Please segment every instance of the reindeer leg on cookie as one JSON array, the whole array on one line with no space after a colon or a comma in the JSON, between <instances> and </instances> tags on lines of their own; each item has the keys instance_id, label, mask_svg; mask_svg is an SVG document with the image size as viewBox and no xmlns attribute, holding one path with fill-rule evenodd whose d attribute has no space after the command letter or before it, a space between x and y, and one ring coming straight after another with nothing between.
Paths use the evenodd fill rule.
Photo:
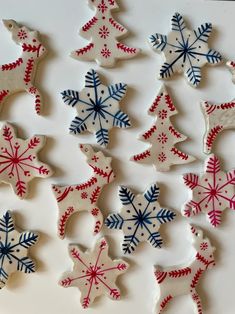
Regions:
<instances>
[{"instance_id":1,"label":"reindeer leg on cookie","mask_svg":"<svg viewBox=\"0 0 235 314\"><path fill-rule=\"evenodd\" d=\"M98 207L94 207L92 208L91 208L90 212L94 218L95 219L95 223L94 234L95 235L100 232L101 228L103 224L103 214L102 214L100 209Z\"/></svg>"},{"instance_id":2,"label":"reindeer leg on cookie","mask_svg":"<svg viewBox=\"0 0 235 314\"><path fill-rule=\"evenodd\" d=\"M170 294L165 294L161 296L160 297L156 306L156 310L155 313L158 314L162 314L164 310L165 310L167 306L173 298L174 297Z\"/></svg>"},{"instance_id":3,"label":"reindeer leg on cookie","mask_svg":"<svg viewBox=\"0 0 235 314\"><path fill-rule=\"evenodd\" d=\"M29 87L28 85L26 91L30 94L34 96L35 100L35 110L38 115L42 114L41 113L42 105L42 98L41 94L38 89L34 86L30 84Z\"/></svg>"},{"instance_id":4,"label":"reindeer leg on cookie","mask_svg":"<svg viewBox=\"0 0 235 314\"><path fill-rule=\"evenodd\" d=\"M61 239L64 239L65 235L66 227L66 225L69 219L72 215L73 214L78 211L72 206L70 206L63 210L59 209L59 214L58 225L58 234Z\"/></svg>"},{"instance_id":5,"label":"reindeer leg on cookie","mask_svg":"<svg viewBox=\"0 0 235 314\"><path fill-rule=\"evenodd\" d=\"M0 112L2 109L3 103L5 102L6 98L10 95L10 91L8 90L1 90L0 93Z\"/></svg>"},{"instance_id":6,"label":"reindeer leg on cookie","mask_svg":"<svg viewBox=\"0 0 235 314\"><path fill-rule=\"evenodd\" d=\"M202 311L202 305L201 300L198 294L194 288L191 292L191 296L194 304L195 309L195 313L200 314L204 313Z\"/></svg>"}]
</instances>

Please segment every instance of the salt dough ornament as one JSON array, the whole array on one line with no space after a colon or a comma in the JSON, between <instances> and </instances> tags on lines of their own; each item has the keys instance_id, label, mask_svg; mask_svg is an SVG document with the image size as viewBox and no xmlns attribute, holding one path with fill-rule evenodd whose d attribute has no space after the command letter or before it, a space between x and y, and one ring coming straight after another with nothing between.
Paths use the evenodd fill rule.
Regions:
<instances>
[{"instance_id":1,"label":"salt dough ornament","mask_svg":"<svg viewBox=\"0 0 235 314\"><path fill-rule=\"evenodd\" d=\"M81 303L83 308L88 308L98 296L105 295L115 300L120 299L121 294L115 283L118 276L126 272L129 266L124 260L112 260L108 254L108 244L105 238L102 238L96 243L95 248L91 251L86 251L85 253L79 249L78 245L69 245L69 254L74 263L74 267L72 272L65 273L60 281L60 285L64 287L78 287L81 293Z\"/></svg>"},{"instance_id":2,"label":"salt dough ornament","mask_svg":"<svg viewBox=\"0 0 235 314\"><path fill-rule=\"evenodd\" d=\"M37 233L29 231L23 232L21 233L16 230L14 221L13 216L9 210L0 219L0 289L2 289L6 284L11 274L17 271L20 271L26 273L30 273L35 272L35 264L28 256L28 249L36 243L39 237Z\"/></svg>"},{"instance_id":3,"label":"salt dough ornament","mask_svg":"<svg viewBox=\"0 0 235 314\"><path fill-rule=\"evenodd\" d=\"M206 129L203 142L204 142L204 153L208 154L212 152L213 145L219 134L223 131L229 129L235 129L235 100L227 103L217 104L213 104L206 101L201 103L201 107L204 117L205 121Z\"/></svg>"},{"instance_id":4,"label":"salt dough ornament","mask_svg":"<svg viewBox=\"0 0 235 314\"><path fill-rule=\"evenodd\" d=\"M203 231L191 225L191 232L193 241L193 245L196 252L192 260L187 263L182 265L163 268L157 265L155 271L155 276L160 289L160 294L156 308L156 314L163 313L167 306L174 298L179 296L186 295L190 296L193 302L194 308L194 312L198 314L202 314L202 308L201 299L196 289L198 283L205 271L215 266L214 255L215 248L211 244L209 239L203 237Z\"/></svg>"},{"instance_id":5,"label":"salt dough ornament","mask_svg":"<svg viewBox=\"0 0 235 314\"><path fill-rule=\"evenodd\" d=\"M158 231L162 223L163 224L172 221L176 215L173 211L161 207L157 201L160 193L159 187L155 184L151 184L144 194L135 195L129 188L121 186L119 189L119 197L123 205L120 214L113 214L109 215L105 222L106 226L111 229L122 229L124 234L124 241L122 245L123 252L126 254L130 254L135 251L137 245L141 242L148 241L154 248L161 248L163 243L160 233Z\"/></svg>"},{"instance_id":6,"label":"salt dough ornament","mask_svg":"<svg viewBox=\"0 0 235 314\"><path fill-rule=\"evenodd\" d=\"M201 68L207 63L214 65L221 62L222 58L219 52L216 51L209 48L207 43L212 29L212 23L207 23L203 24L194 31L187 29L183 18L179 13L175 13L171 21L171 31L167 36L157 33L149 37L149 42L153 49L163 52L165 57L165 62L160 69L159 78L164 79L170 78L174 73L184 73L185 76L190 85L197 88L201 80Z\"/></svg>"},{"instance_id":7,"label":"salt dough ornament","mask_svg":"<svg viewBox=\"0 0 235 314\"><path fill-rule=\"evenodd\" d=\"M226 208L235 209L235 192L234 188L235 182L235 169L228 172L221 171L220 162L216 156L212 154L208 158L205 163L205 173L200 176L196 174L190 173L185 174L183 177L185 185L192 191L192 196L190 201L185 204L183 208L182 213L185 217L190 217L196 215L200 213L205 213L207 216L209 221L213 227L219 226L221 222L221 217L222 213Z\"/></svg>"},{"instance_id":8,"label":"salt dough ornament","mask_svg":"<svg viewBox=\"0 0 235 314\"><path fill-rule=\"evenodd\" d=\"M58 230L58 234L61 239L65 238L66 225L69 218L76 212L87 211L91 213L95 220L94 234L97 234L101 229L103 222L103 216L97 204L103 187L113 181L115 177L111 164L112 158L106 157L101 151L95 152L91 145L80 144L81 151L87 156L87 162L93 170L93 174L90 179L83 183L75 185L69 185L65 186L53 185L52 188L57 201L59 211Z\"/></svg>"},{"instance_id":9,"label":"salt dough ornament","mask_svg":"<svg viewBox=\"0 0 235 314\"><path fill-rule=\"evenodd\" d=\"M37 153L41 150L44 145L45 141L45 137L40 135L35 135L31 138L26 140L21 139L16 137L16 134L12 125L7 122L0 131L0 181L11 185L13 190L17 196L21 199L26 198L28 193L28 183L35 177L39 177L46 178L51 176L53 172L49 166L39 161L37 157Z\"/></svg>"},{"instance_id":10,"label":"salt dough ornament","mask_svg":"<svg viewBox=\"0 0 235 314\"><path fill-rule=\"evenodd\" d=\"M62 92L62 100L68 105L76 108L78 115L72 122L70 126L70 132L74 134L79 134L85 131L88 131L95 134L97 142L100 145L106 147L109 142L109 136L108 132L112 127L127 128L131 126L128 115L123 112L119 109L119 103L126 93L127 85L123 83L119 83L107 86L101 84L98 74L93 69L87 72L85 79L85 88L80 92L68 90Z\"/></svg>"},{"instance_id":11,"label":"salt dough ornament","mask_svg":"<svg viewBox=\"0 0 235 314\"><path fill-rule=\"evenodd\" d=\"M196 159L188 154L182 152L174 146L177 143L183 141L187 139L187 137L177 131L172 124L170 120L170 117L178 113L173 103L171 98L164 85L163 85L160 90L152 105L148 111L148 114L158 118L154 124L150 129L140 136L140 140L151 143L151 147L142 153L133 156L131 160L142 163L152 163L158 171L169 171L171 165L190 163Z\"/></svg>"},{"instance_id":12,"label":"salt dough ornament","mask_svg":"<svg viewBox=\"0 0 235 314\"><path fill-rule=\"evenodd\" d=\"M119 8L115 0L88 0L89 6L96 11L95 16L89 21L84 25L80 31L80 35L91 42L86 46L80 49L76 50L71 53L71 57L79 60L86 61L96 61L100 66L107 67L113 67L117 59L128 59L134 57L138 54L140 50L135 48L131 48L120 42L115 39L127 34L127 30L120 24L114 20L111 12Z\"/></svg>"},{"instance_id":13,"label":"salt dough ornament","mask_svg":"<svg viewBox=\"0 0 235 314\"><path fill-rule=\"evenodd\" d=\"M227 61L226 64L227 66L230 70L232 74L232 81L235 85L235 62L233 61Z\"/></svg>"},{"instance_id":14,"label":"salt dough ornament","mask_svg":"<svg viewBox=\"0 0 235 314\"><path fill-rule=\"evenodd\" d=\"M20 26L13 20L3 20L3 23L10 32L12 34L12 38L15 43L21 46L22 50L21 56L15 61L8 64L0 65L0 109L2 109L3 102L11 95L21 91L25 91L33 96L35 100L35 110L37 114L41 114L42 104L42 99L40 91L35 86L34 82L38 63L41 58L45 55L46 49L40 40L38 32L29 30L26 26Z\"/></svg>"}]
</instances>

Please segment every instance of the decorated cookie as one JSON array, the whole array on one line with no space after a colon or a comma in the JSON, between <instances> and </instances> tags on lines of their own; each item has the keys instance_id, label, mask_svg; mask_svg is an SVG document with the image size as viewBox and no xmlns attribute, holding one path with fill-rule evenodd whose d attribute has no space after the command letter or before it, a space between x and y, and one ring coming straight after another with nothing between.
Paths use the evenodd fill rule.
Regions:
<instances>
[{"instance_id":1,"label":"decorated cookie","mask_svg":"<svg viewBox=\"0 0 235 314\"><path fill-rule=\"evenodd\" d=\"M120 24L113 19L111 12L119 8L115 0L88 0L89 4L96 12L94 17L84 25L80 31L80 35L91 42L88 45L80 49L76 50L71 53L71 56L76 59L86 61L96 61L100 66L107 67L113 67L117 59L127 59L131 58L135 56L139 53L139 49L129 47L122 43L116 40L120 37L127 34L127 30Z\"/></svg>"},{"instance_id":2,"label":"decorated cookie","mask_svg":"<svg viewBox=\"0 0 235 314\"><path fill-rule=\"evenodd\" d=\"M202 213L206 214L212 226L215 227L219 226L221 222L221 217L222 213L226 208L235 209L235 192L234 188L235 180L235 169L228 172L221 171L220 162L216 156L212 154L207 158L205 165L205 173L200 176L196 174L190 173L185 174L183 177L185 185L192 191L191 196L192 194L191 200L185 204L183 208L182 213L185 217L190 217Z\"/></svg>"},{"instance_id":3,"label":"decorated cookie","mask_svg":"<svg viewBox=\"0 0 235 314\"><path fill-rule=\"evenodd\" d=\"M96 223L95 222L94 234L97 234L101 229L103 222L103 216L97 204L103 187L113 181L115 177L111 165L112 158L103 156L105 155L101 151L95 152L91 146L83 144L79 146L81 150L87 157L87 162L94 172L90 179L83 183L75 185L69 185L65 186L53 185L53 191L57 201L59 211L58 232L59 237L63 239L65 235L66 224L71 215L76 212L85 211L89 211L94 218Z\"/></svg>"},{"instance_id":4,"label":"decorated cookie","mask_svg":"<svg viewBox=\"0 0 235 314\"><path fill-rule=\"evenodd\" d=\"M140 136L140 140L151 143L151 147L142 153L133 156L131 160L142 163L146 163L153 164L158 171L168 171L171 165L190 163L196 159L188 154L182 152L174 146L177 143L183 141L187 139L187 137L177 131L172 124L170 120L170 117L178 113L173 103L171 98L166 89L164 85L163 85L148 112L148 114L157 118L154 124L150 129Z\"/></svg>"},{"instance_id":5,"label":"decorated cookie","mask_svg":"<svg viewBox=\"0 0 235 314\"><path fill-rule=\"evenodd\" d=\"M106 295L115 300L120 299L121 296L120 291L115 284L117 277L125 272L129 266L127 263L122 260L112 260L108 254L108 243L104 237L97 242L93 251L89 252L90 251L85 252L81 251L77 245L69 245L69 254L74 263L74 267L72 272L65 273L60 281L60 285L64 287L78 287L81 293L81 303L84 308L88 308L98 296Z\"/></svg>"},{"instance_id":6,"label":"decorated cookie","mask_svg":"<svg viewBox=\"0 0 235 314\"><path fill-rule=\"evenodd\" d=\"M209 48L207 43L212 29L212 23L205 23L193 31L187 29L183 18L179 13L175 13L171 21L171 32L166 36L157 33L149 37L149 41L154 50L163 51L165 58L165 62L160 69L159 78L164 79L170 78L174 73L183 73L191 86L196 87L198 86L201 80L201 69L206 63L213 64L213 65L221 62L222 58L218 52Z\"/></svg>"},{"instance_id":7,"label":"decorated cookie","mask_svg":"<svg viewBox=\"0 0 235 314\"><path fill-rule=\"evenodd\" d=\"M0 110L2 107L4 101L11 95L18 92L25 91L33 96L35 101L35 109L37 114L41 114L42 104L42 98L39 90L35 86L34 82L38 61L46 54L46 49L41 42L37 31L30 31L27 27L23 26L19 26L15 21L11 20L3 20L5 27L9 30L12 35L12 38L15 43L21 46L22 50L21 56L13 62L6 64L0 66Z\"/></svg>"},{"instance_id":8,"label":"decorated cookie","mask_svg":"<svg viewBox=\"0 0 235 314\"><path fill-rule=\"evenodd\" d=\"M204 238L202 230L198 229L191 225L191 231L193 242L193 246L196 252L195 253L194 258L189 261L189 262L182 265L163 268L157 265L155 271L155 276L160 289L160 293L155 312L157 314L163 313L167 306L174 298L178 296L187 295L191 297L194 306L194 310L195 314L202 314L202 307L201 300L196 288L201 278L207 270L215 266L214 255L215 248L211 244L209 238ZM175 310L175 313L179 313L179 311Z\"/></svg>"},{"instance_id":9,"label":"decorated cookie","mask_svg":"<svg viewBox=\"0 0 235 314\"><path fill-rule=\"evenodd\" d=\"M208 154L212 152L213 145L218 135L223 131L227 129L235 129L235 100L227 103L217 104L213 104L206 101L201 104L202 111L204 116L206 127L204 138L204 153Z\"/></svg>"},{"instance_id":10,"label":"decorated cookie","mask_svg":"<svg viewBox=\"0 0 235 314\"><path fill-rule=\"evenodd\" d=\"M36 243L38 239L38 234L34 232L28 231L20 233L15 228L13 217L10 211L7 211L0 220L0 289L2 289L6 284L11 274L17 271L20 271L26 273L30 273L35 272L35 264L28 256L28 249Z\"/></svg>"},{"instance_id":11,"label":"decorated cookie","mask_svg":"<svg viewBox=\"0 0 235 314\"><path fill-rule=\"evenodd\" d=\"M235 62L233 61L229 61L227 62L226 63L227 67L229 68L232 74L232 81L235 85Z\"/></svg>"},{"instance_id":12,"label":"decorated cookie","mask_svg":"<svg viewBox=\"0 0 235 314\"><path fill-rule=\"evenodd\" d=\"M45 143L45 137L40 135L35 135L31 138L26 140L21 139L16 137L16 134L11 124L6 123L0 131L0 181L11 185L13 190L17 196L21 199L26 198L28 193L28 184L33 178L38 177L46 178L51 176L53 172L49 166L43 163L38 160L37 153L41 150Z\"/></svg>"},{"instance_id":13,"label":"decorated cookie","mask_svg":"<svg viewBox=\"0 0 235 314\"><path fill-rule=\"evenodd\" d=\"M85 88L80 92L68 90L62 92L62 99L66 104L76 108L78 114L72 122L69 129L72 134L79 134L85 131L88 131L95 134L97 143L102 146L106 147L109 142L109 130L114 127L125 128L130 127L130 123L128 115L121 111L119 107L119 103L126 93L127 85L123 83L119 83L108 86L102 85L98 75L93 69L87 72L85 79Z\"/></svg>"},{"instance_id":14,"label":"decorated cookie","mask_svg":"<svg viewBox=\"0 0 235 314\"><path fill-rule=\"evenodd\" d=\"M176 216L174 212L168 209L162 208L157 201L160 193L160 191L156 184L152 184L145 192L144 194L135 195L129 188L121 186L119 190L119 197L123 206L120 214L113 214L109 215L105 222L106 226L111 229L122 229L124 234L124 241L122 245L123 251L126 254L131 254L140 242L148 241L154 248L161 248L163 243L160 233L158 231L161 224L172 221Z\"/></svg>"}]
</instances>

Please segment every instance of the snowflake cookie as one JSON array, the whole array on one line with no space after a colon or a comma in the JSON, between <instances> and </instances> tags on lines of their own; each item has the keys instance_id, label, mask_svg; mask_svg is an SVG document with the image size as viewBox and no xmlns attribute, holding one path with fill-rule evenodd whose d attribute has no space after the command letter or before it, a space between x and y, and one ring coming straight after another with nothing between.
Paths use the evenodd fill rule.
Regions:
<instances>
[{"instance_id":1,"label":"snowflake cookie","mask_svg":"<svg viewBox=\"0 0 235 314\"><path fill-rule=\"evenodd\" d=\"M17 271L20 271L26 273L30 273L35 272L35 265L33 261L28 257L28 249L37 242L38 238L38 234L34 232L28 231L20 233L15 228L13 217L10 211L7 211L0 220L0 283L0 289L2 289L6 284L11 274Z\"/></svg>"},{"instance_id":2,"label":"snowflake cookie","mask_svg":"<svg viewBox=\"0 0 235 314\"><path fill-rule=\"evenodd\" d=\"M165 86L163 85L148 112L148 114L152 116L157 117L157 119L153 126L147 131L141 135L140 140L151 143L151 147L142 153L133 156L131 160L142 163L152 163L158 171L168 171L171 165L190 163L196 159L188 154L182 152L174 146L177 143L183 141L187 139L184 135L178 132L172 124L170 120L171 116L177 114L177 111L169 94L167 91Z\"/></svg>"},{"instance_id":3,"label":"snowflake cookie","mask_svg":"<svg viewBox=\"0 0 235 314\"><path fill-rule=\"evenodd\" d=\"M60 281L60 285L64 287L77 287L81 292L81 303L84 308L88 308L99 295L106 295L115 300L120 299L121 294L115 283L118 276L126 272L129 266L124 260L112 260L108 254L108 243L104 237L97 242L93 251L82 252L77 245L69 245L69 254L74 263L74 267L72 272L65 273Z\"/></svg>"},{"instance_id":4,"label":"snowflake cookie","mask_svg":"<svg viewBox=\"0 0 235 314\"><path fill-rule=\"evenodd\" d=\"M39 177L46 178L52 175L52 171L50 167L45 164L40 162L37 157L37 153L41 150L44 145L45 141L45 137L40 135L34 135L31 139L24 140L17 138L13 127L7 122L0 131L0 181L11 185L16 195L21 199L26 198L28 193L28 183L35 177Z\"/></svg>"},{"instance_id":5,"label":"snowflake cookie","mask_svg":"<svg viewBox=\"0 0 235 314\"><path fill-rule=\"evenodd\" d=\"M130 123L128 115L123 112L119 109L119 103L126 93L127 85L123 83L119 83L107 86L101 84L98 74L93 69L87 72L85 79L85 88L80 92L68 90L62 92L62 99L66 104L76 108L78 115L72 122L70 126L70 133L76 134L88 131L95 134L97 142L100 145L106 147L109 142L109 136L108 131L114 127L125 128L130 127Z\"/></svg>"},{"instance_id":6,"label":"snowflake cookie","mask_svg":"<svg viewBox=\"0 0 235 314\"><path fill-rule=\"evenodd\" d=\"M121 186L119 190L119 197L123 205L123 207L120 214L113 214L109 215L105 222L106 226L111 229L122 229L124 234L124 241L122 246L124 254L128 253L131 254L140 242L148 241L154 248L161 248L163 241L159 232L160 225L172 221L176 215L173 211L161 207L157 201L160 193L160 191L156 184L152 184L145 192L144 194L135 195L129 188Z\"/></svg>"},{"instance_id":7,"label":"snowflake cookie","mask_svg":"<svg viewBox=\"0 0 235 314\"><path fill-rule=\"evenodd\" d=\"M84 25L80 31L80 35L86 39L91 41L88 45L71 53L71 57L79 60L90 61L96 61L100 66L107 67L113 67L117 59L128 59L133 57L137 55L140 50L135 48L131 48L120 42L115 39L127 34L128 31L120 24L113 19L111 11L118 9L117 1L111 0L88 0L89 4L92 9L95 9L96 12L94 17Z\"/></svg>"},{"instance_id":8,"label":"snowflake cookie","mask_svg":"<svg viewBox=\"0 0 235 314\"><path fill-rule=\"evenodd\" d=\"M211 244L209 239L203 237L203 231L191 225L191 231L193 242L193 246L196 252L195 253L194 258L189 260L189 262L182 265L163 268L159 266L156 266L155 271L155 277L160 289L159 299L158 300L155 313L160 314L164 311L169 303L176 297L184 295L187 295L191 297L194 307L195 314L202 314L202 307L201 300L196 288L201 278L207 270L215 266L214 255L215 248Z\"/></svg>"},{"instance_id":9,"label":"snowflake cookie","mask_svg":"<svg viewBox=\"0 0 235 314\"><path fill-rule=\"evenodd\" d=\"M175 13L171 21L172 23L172 31L167 35L162 35L157 33L149 37L149 41L153 49L164 52L165 62L161 67L159 77L162 79L170 78L174 73L183 73L192 87L197 87L201 80L201 68L207 63L215 65L214 64L221 62L222 58L220 53L209 48L207 43L212 29L212 23L205 23L193 31L187 29L183 18L179 13Z\"/></svg>"},{"instance_id":10,"label":"snowflake cookie","mask_svg":"<svg viewBox=\"0 0 235 314\"><path fill-rule=\"evenodd\" d=\"M46 49L43 45L39 37L39 33L36 31L30 31L27 27L23 26L19 26L15 21L11 20L3 20L3 24L9 31L12 35L12 38L15 43L21 46L22 50L21 56L16 60L10 63L1 65L0 68L0 109L2 109L3 102L11 95L21 91L25 91L33 96L35 101L35 109L37 114L41 114L42 104L42 98L39 90L35 87L34 82L38 61L46 54Z\"/></svg>"},{"instance_id":11,"label":"snowflake cookie","mask_svg":"<svg viewBox=\"0 0 235 314\"><path fill-rule=\"evenodd\" d=\"M219 134L223 131L229 129L235 129L235 100L227 103L217 104L213 104L206 101L201 103L201 108L204 116L206 127L204 138L204 153L208 154L212 152L213 145Z\"/></svg>"},{"instance_id":12,"label":"snowflake cookie","mask_svg":"<svg viewBox=\"0 0 235 314\"><path fill-rule=\"evenodd\" d=\"M115 177L111 164L112 158L105 156L101 151L95 152L91 145L80 144L80 148L84 155L85 154L87 158L87 162L93 171L93 176L85 182L80 184L63 186L57 185L53 185L52 188L57 201L59 211L58 232L59 237L63 239L65 235L67 220L76 212L89 211L96 221L94 230L94 234L97 234L101 229L103 222L103 216L97 204L103 187L113 181Z\"/></svg>"},{"instance_id":13,"label":"snowflake cookie","mask_svg":"<svg viewBox=\"0 0 235 314\"><path fill-rule=\"evenodd\" d=\"M220 162L216 156L212 154L207 158L205 165L205 173L200 176L196 174L190 173L185 174L183 177L185 185L192 191L192 197L190 201L185 204L183 208L182 213L185 217L190 217L198 214L202 212L206 214L212 226L215 227L219 226L221 222L221 217L222 213L226 208L235 209L235 192L234 188L235 182L235 169L228 172L221 171Z\"/></svg>"}]
</instances>

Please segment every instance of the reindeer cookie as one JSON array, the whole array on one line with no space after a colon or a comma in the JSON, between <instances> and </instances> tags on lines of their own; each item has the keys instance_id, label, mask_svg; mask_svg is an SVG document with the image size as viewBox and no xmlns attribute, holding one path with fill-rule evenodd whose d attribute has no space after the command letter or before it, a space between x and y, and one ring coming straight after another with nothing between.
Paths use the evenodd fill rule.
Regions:
<instances>
[{"instance_id":1,"label":"reindeer cookie","mask_svg":"<svg viewBox=\"0 0 235 314\"><path fill-rule=\"evenodd\" d=\"M97 234L100 230L102 226L103 222L103 216L100 210L97 205L97 203L103 187L107 184L112 182L115 177L111 166L111 162L112 158L103 156L105 155L101 151L95 152L91 146L82 144L80 146L81 151L87 156L87 162L93 170L93 174L89 180L81 184L64 186L53 185L53 191L57 201L59 212L58 229L58 233L59 237L63 239L65 235L66 224L71 215L76 212L85 211L89 211L96 221L94 230L94 234Z\"/></svg>"},{"instance_id":2,"label":"reindeer cookie","mask_svg":"<svg viewBox=\"0 0 235 314\"><path fill-rule=\"evenodd\" d=\"M22 50L21 56L13 62L0 66L0 111L3 104L8 97L13 94L18 92L25 91L33 96L35 101L35 109L37 114L41 114L42 104L42 98L40 93L36 86L35 87L34 82L38 61L46 54L46 48L42 44L39 38L39 34L37 31L33 31L29 30L26 26L19 26L15 21L11 20L3 20L4 25L9 31L12 34L12 38L15 43L21 46Z\"/></svg>"},{"instance_id":3,"label":"reindeer cookie","mask_svg":"<svg viewBox=\"0 0 235 314\"><path fill-rule=\"evenodd\" d=\"M160 295L157 304L155 313L159 314L163 312L167 306L175 297L183 295L187 295L191 296L194 306L195 313L202 314L202 306L200 297L196 290L196 287L199 281L206 270L210 269L215 266L214 255L215 248L211 244L209 238L204 238L202 230L198 229L191 225L191 232L193 241L193 245L196 252L192 260L187 263L183 265L164 268L156 266L155 272L155 276L160 288ZM176 313L180 313L177 310Z\"/></svg>"},{"instance_id":4,"label":"reindeer cookie","mask_svg":"<svg viewBox=\"0 0 235 314\"><path fill-rule=\"evenodd\" d=\"M208 154L212 152L213 145L216 139L221 132L227 129L235 129L235 100L232 100L231 102L219 104L213 104L206 101L201 103L201 108L204 116L206 127L204 138L204 153Z\"/></svg>"}]
</instances>

